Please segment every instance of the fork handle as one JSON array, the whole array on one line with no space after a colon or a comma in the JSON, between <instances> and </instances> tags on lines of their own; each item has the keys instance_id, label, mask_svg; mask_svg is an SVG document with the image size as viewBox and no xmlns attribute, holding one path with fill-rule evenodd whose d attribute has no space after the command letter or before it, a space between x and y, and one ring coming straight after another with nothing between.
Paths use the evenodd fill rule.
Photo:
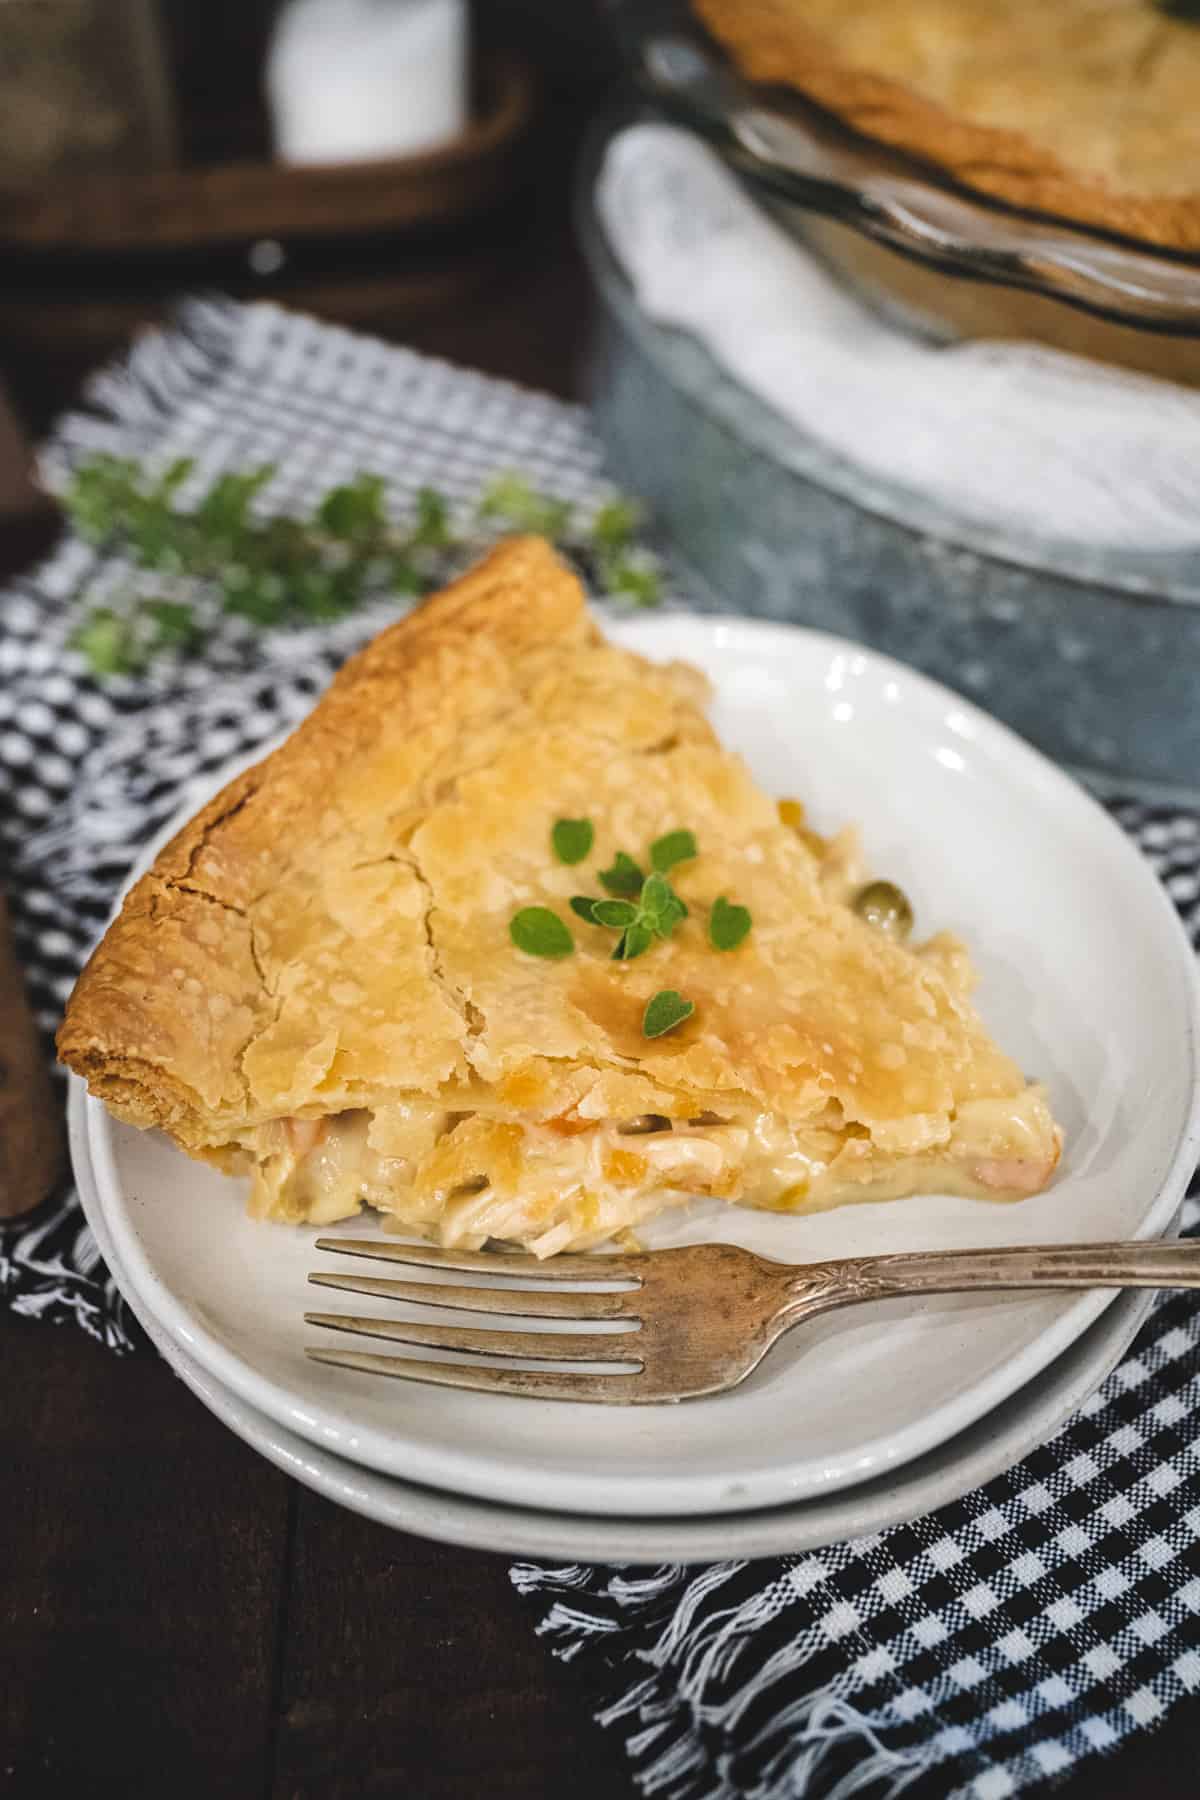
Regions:
<instances>
[{"instance_id":1,"label":"fork handle","mask_svg":"<svg viewBox=\"0 0 1200 1800\"><path fill-rule=\"evenodd\" d=\"M1034 1288L1160 1287L1200 1288L1200 1242L1155 1240L1074 1245L1054 1245L938 1252L898 1253L828 1264L831 1305L899 1295ZM797 1289L812 1286L813 1269L797 1279Z\"/></svg>"}]
</instances>

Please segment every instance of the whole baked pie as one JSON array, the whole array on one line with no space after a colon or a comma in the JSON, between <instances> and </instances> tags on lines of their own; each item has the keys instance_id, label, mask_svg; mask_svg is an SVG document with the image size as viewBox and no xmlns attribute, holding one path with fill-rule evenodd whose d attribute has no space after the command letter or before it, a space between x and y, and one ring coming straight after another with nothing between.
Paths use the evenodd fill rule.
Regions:
<instances>
[{"instance_id":1,"label":"whole baked pie","mask_svg":"<svg viewBox=\"0 0 1200 1800\"><path fill-rule=\"evenodd\" d=\"M1182 250L1200 250L1200 21L1200 8L1157 0L693 0L696 12L752 80L793 86L862 133L934 162L960 182L1020 206Z\"/></svg>"},{"instance_id":2,"label":"whole baked pie","mask_svg":"<svg viewBox=\"0 0 1200 1800\"><path fill-rule=\"evenodd\" d=\"M862 906L853 839L823 840L757 787L741 759L721 747L704 715L705 679L686 665L656 665L606 642L588 613L579 583L541 539L508 543L356 655L284 746L235 780L177 835L133 889L79 980L58 1039L61 1055L122 1120L166 1131L186 1152L251 1178L253 1208L279 1220L328 1222L370 1206L449 1245L515 1242L542 1254L595 1244L694 1194L789 1212L932 1190L1010 1199L1042 1188L1059 1158L1059 1135L1041 1093L994 1044L970 1002L967 954L945 935L914 949L890 933L900 901Z\"/></svg>"}]
</instances>

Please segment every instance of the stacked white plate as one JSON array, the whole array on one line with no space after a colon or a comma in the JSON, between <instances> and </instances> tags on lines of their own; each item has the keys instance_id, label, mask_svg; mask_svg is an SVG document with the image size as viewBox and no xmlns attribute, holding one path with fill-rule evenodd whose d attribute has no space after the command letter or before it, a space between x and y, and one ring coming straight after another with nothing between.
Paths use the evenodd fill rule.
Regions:
<instances>
[{"instance_id":1,"label":"stacked white plate","mask_svg":"<svg viewBox=\"0 0 1200 1800\"><path fill-rule=\"evenodd\" d=\"M797 1551L876 1529L954 1499L1041 1443L1109 1372L1143 1318L1151 1296L1097 1292L894 1301L853 1310L795 1329L735 1393L674 1407L588 1407L444 1390L322 1366L305 1357L309 1270L336 1264L313 1249L314 1232L249 1219L242 1185L184 1157L164 1139L118 1125L76 1083L71 1102L72 1150L85 1209L119 1285L159 1348L201 1400L259 1451L325 1495L403 1530L517 1554L655 1562ZM647 1233L651 1246L724 1238L792 1262L886 1250L1143 1237L1171 1230L1200 1141L1196 981L1192 950L1149 866L1098 805L1024 743L944 688L860 647L793 628L674 615L623 623L612 635L654 658L684 657L706 669L715 687L714 724L770 791L803 798L818 829L858 820L871 866L910 893L922 934L949 927L967 938L981 976L979 1007L1003 1044L1047 1086L1068 1140L1063 1169L1048 1194L1003 1207L942 1195L787 1219L698 1202ZM220 782L190 793L174 830ZM337 1231L375 1235L379 1226L361 1219ZM387 1312L387 1304L355 1297L355 1312Z\"/></svg>"}]
</instances>

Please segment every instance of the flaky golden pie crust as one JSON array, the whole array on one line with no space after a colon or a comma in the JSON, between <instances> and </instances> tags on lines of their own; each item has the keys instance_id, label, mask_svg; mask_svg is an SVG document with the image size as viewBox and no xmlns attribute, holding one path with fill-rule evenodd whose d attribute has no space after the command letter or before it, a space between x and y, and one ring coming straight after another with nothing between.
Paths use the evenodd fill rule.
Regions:
<instances>
[{"instance_id":1,"label":"flaky golden pie crust","mask_svg":"<svg viewBox=\"0 0 1200 1800\"><path fill-rule=\"evenodd\" d=\"M1059 1150L1049 1113L973 1012L966 955L947 939L913 952L863 923L840 896L844 857L821 858L716 738L702 711L707 684L685 665L657 665L606 643L589 617L578 582L541 539L515 538L351 659L310 716L276 752L232 782L172 840L137 884L80 978L59 1036L60 1054L121 1119L165 1129L186 1149L232 1169L257 1164L263 1209L287 1217L337 1217L366 1195L423 1229L444 1231L447 1196L472 1214L471 1234L529 1241L555 1212L571 1166L579 1204L559 1224L565 1242L598 1237L690 1189L743 1198L752 1132L769 1119L804 1123L859 1188L887 1170L905 1192L921 1184L921 1158L958 1158L966 1188L1028 1191L1048 1178ZM695 832L701 853L673 874L693 917L634 963L612 961L612 937L570 914L570 895L598 891L596 874L620 847L635 852L680 825ZM693 1125L713 1115L738 1126L738 1154L683 1136L663 1146L586 1135L646 1114ZM575 953L553 961L518 952L508 932L515 910L551 906L573 927ZM722 893L751 908L754 928L739 950L719 955L707 942L702 920ZM640 1025L650 995L673 986L695 1001L695 1017L665 1038L647 1040ZM595 824L595 854L574 869L554 860L549 833L556 817L589 817ZM295 1172L313 1155L325 1170L325 1209L293 1197ZM1037 1164L1010 1182L1004 1171L1031 1143ZM486 1175L498 1198L476 1204L470 1190Z\"/></svg>"},{"instance_id":2,"label":"flaky golden pie crust","mask_svg":"<svg viewBox=\"0 0 1200 1800\"><path fill-rule=\"evenodd\" d=\"M1151 0L692 0L699 16L752 80L793 86L864 134L938 164L960 182L1016 205L1180 250L1200 250L1200 26L1168 15Z\"/></svg>"}]
</instances>

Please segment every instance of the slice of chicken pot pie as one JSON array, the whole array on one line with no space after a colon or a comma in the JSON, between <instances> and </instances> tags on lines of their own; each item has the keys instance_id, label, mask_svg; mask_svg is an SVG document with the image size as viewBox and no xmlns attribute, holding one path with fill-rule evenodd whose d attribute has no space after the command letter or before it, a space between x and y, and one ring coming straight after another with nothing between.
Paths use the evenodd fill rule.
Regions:
<instances>
[{"instance_id":1,"label":"slice of chicken pot pie","mask_svg":"<svg viewBox=\"0 0 1200 1800\"><path fill-rule=\"evenodd\" d=\"M913 949L900 940L904 898L883 882L861 891L852 837L827 841L804 829L796 806L768 799L704 720L705 680L685 665L656 666L603 640L575 579L540 539L512 540L355 656L286 744L224 789L166 848L135 887L80 978L58 1039L61 1055L122 1120L166 1131L186 1152L251 1178L253 1210L279 1220L327 1223L372 1205L404 1227L460 1247L502 1239L542 1254L594 1245L695 1194L788 1213L932 1190L1008 1199L1039 1191L1054 1171L1061 1139L1042 1094L993 1043L967 998L972 976L964 950L945 936Z\"/></svg>"}]
</instances>

